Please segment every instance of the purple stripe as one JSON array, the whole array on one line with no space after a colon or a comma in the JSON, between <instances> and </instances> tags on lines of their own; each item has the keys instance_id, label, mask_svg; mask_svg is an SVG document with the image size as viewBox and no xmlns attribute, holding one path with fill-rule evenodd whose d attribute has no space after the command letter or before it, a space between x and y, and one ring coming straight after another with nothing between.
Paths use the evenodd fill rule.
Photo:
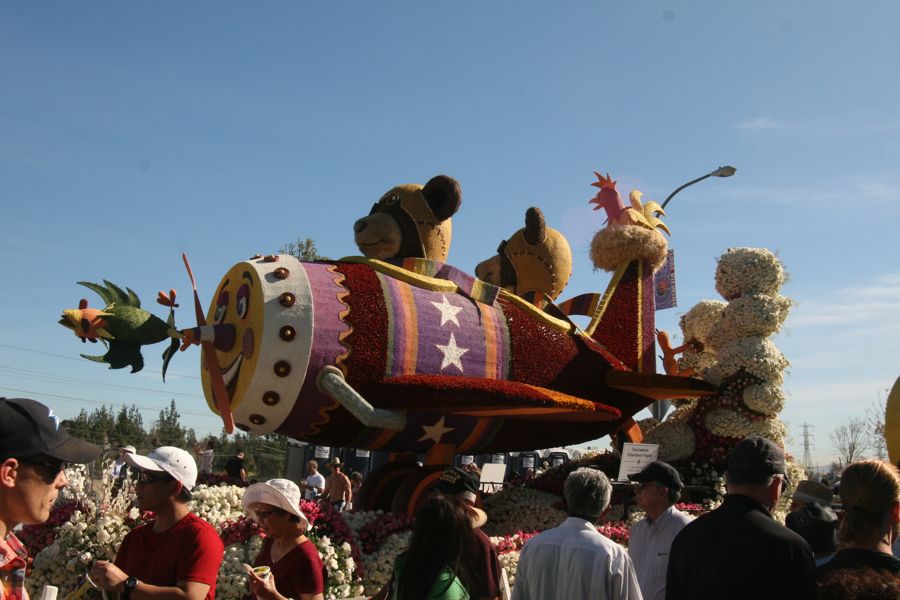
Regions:
<instances>
[{"instance_id":1,"label":"purple stripe","mask_svg":"<svg viewBox=\"0 0 900 600\"><path fill-rule=\"evenodd\" d=\"M320 410L335 403L320 392L315 383L317 374L323 366L336 364L337 358L348 350L339 341L339 335L350 330L349 326L342 321L339 315L347 309L346 305L338 300L338 294L347 290L334 282L341 275L327 271L329 264L301 263L308 277L311 288L315 329L313 333L312 347L309 367L298 398L287 421L299 429L292 430L292 435L300 436L312 434L317 427L330 419L319 415Z\"/></svg>"}]
</instances>

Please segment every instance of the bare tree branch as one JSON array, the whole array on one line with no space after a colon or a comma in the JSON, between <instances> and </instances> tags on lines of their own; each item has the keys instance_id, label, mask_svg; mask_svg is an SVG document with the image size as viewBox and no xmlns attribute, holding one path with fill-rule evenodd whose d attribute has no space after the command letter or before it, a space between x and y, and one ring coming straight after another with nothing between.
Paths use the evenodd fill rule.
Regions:
<instances>
[{"instance_id":1,"label":"bare tree branch","mask_svg":"<svg viewBox=\"0 0 900 600\"><path fill-rule=\"evenodd\" d=\"M838 459L841 466L845 467L851 463L863 458L866 450L870 449L871 443L871 438L869 425L865 419L850 417L846 423L835 428L830 435L833 444L838 453Z\"/></svg>"}]
</instances>

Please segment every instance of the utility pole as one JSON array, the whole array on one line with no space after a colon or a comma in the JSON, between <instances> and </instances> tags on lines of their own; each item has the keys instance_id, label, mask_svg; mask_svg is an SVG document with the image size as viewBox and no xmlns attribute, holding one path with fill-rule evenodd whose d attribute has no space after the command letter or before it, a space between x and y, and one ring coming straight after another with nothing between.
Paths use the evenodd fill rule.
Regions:
<instances>
[{"instance_id":1,"label":"utility pole","mask_svg":"<svg viewBox=\"0 0 900 600\"><path fill-rule=\"evenodd\" d=\"M803 446L804 450L803 457L803 464L809 477L813 464L811 452L812 440L813 435L811 431L813 427L805 422L802 426L803 432Z\"/></svg>"}]
</instances>

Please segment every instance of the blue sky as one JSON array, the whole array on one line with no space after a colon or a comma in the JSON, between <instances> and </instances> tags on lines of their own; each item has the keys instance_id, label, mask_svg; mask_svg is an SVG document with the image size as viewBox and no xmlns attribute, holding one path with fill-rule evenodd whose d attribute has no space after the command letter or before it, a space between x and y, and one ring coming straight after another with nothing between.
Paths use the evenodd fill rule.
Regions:
<instances>
[{"instance_id":1,"label":"blue sky","mask_svg":"<svg viewBox=\"0 0 900 600\"><path fill-rule=\"evenodd\" d=\"M900 78L896 78L900 5L884 0L859 5L805 0L794 2L567 2L346 3L96 2L4 3L0 9L0 253L0 305L7 323L0 341L0 393L42 398L65 417L101 404L138 403L147 422L173 397L188 424L202 433L220 426L201 398L197 351L176 356L167 385L158 376L160 345L145 352L149 367L136 377L78 359L85 348L55 321L84 296L96 307L100 300L74 282L106 278L134 289L150 307L157 290L175 287L187 302L189 286L178 254L189 253L205 304L223 273L235 262L307 235L331 258L356 254L351 225L391 186L445 173L459 179L464 194L449 262L469 271L523 223L525 208L535 205L569 238L577 259L566 296L604 289L609 276L593 271L586 251L603 218L588 205L594 169L612 173L623 193L635 187L659 202L675 187L726 163L739 168L734 178L707 180L678 194L666 219L677 255L679 308L658 313L659 326L676 332L678 316L700 299L714 297L715 258L730 246L763 246L778 252L792 278L783 293L798 301L777 344L793 363L784 386L790 397L782 418L790 426L792 452L802 455L801 423L813 425L816 458L822 463L834 454L827 434L850 416L860 416L900 374L900 273L896 224L900 218ZM190 325L190 307L179 310L179 326Z\"/></svg>"}]
</instances>

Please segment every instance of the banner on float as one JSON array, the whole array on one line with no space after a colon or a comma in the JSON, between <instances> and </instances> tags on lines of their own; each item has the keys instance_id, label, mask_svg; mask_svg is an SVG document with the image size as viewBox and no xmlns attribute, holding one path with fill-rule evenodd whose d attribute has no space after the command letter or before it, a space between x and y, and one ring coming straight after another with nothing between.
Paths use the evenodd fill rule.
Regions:
<instances>
[{"instance_id":1,"label":"banner on float","mask_svg":"<svg viewBox=\"0 0 900 600\"><path fill-rule=\"evenodd\" d=\"M675 278L674 250L669 248L665 262L654 275L655 310L663 310L677 306Z\"/></svg>"}]
</instances>

